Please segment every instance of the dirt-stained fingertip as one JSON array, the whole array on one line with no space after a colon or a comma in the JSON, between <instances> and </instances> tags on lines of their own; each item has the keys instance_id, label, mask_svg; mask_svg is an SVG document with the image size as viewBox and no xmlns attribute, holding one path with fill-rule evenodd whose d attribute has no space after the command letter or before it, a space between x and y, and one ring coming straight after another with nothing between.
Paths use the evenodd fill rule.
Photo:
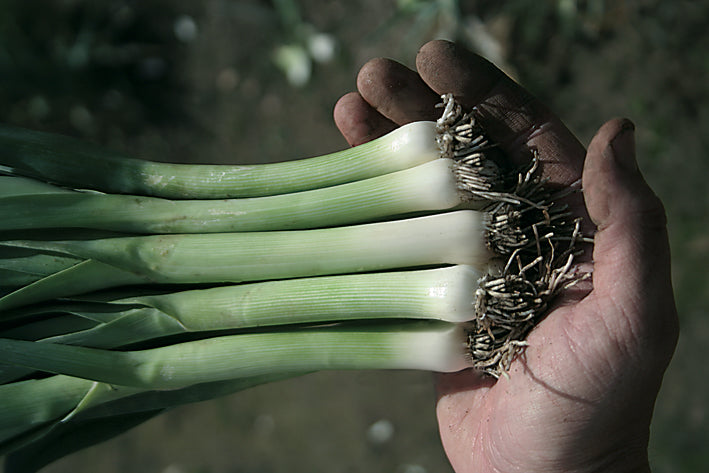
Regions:
<instances>
[{"instance_id":1,"label":"dirt-stained fingertip","mask_svg":"<svg viewBox=\"0 0 709 473\"><path fill-rule=\"evenodd\" d=\"M339 130L348 143L352 146L356 146L370 141L386 134L395 129L397 125L382 115L364 100L358 92L352 92L341 97L335 105L333 113L333 117L336 125Z\"/></svg>"},{"instance_id":2,"label":"dirt-stained fingertip","mask_svg":"<svg viewBox=\"0 0 709 473\"><path fill-rule=\"evenodd\" d=\"M361 69L357 78L357 87L363 98L373 107L390 120L400 125L416 121L432 121L438 117L439 112L435 107L440 100L439 95L430 89L415 71L398 62L384 58L378 58L367 62Z\"/></svg>"}]
</instances>

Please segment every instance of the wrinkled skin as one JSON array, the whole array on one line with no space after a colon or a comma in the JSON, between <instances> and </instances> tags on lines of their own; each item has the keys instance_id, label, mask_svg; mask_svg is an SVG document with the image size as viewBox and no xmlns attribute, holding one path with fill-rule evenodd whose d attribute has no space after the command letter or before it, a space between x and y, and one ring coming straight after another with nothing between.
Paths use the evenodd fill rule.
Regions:
<instances>
[{"instance_id":1,"label":"wrinkled skin","mask_svg":"<svg viewBox=\"0 0 709 473\"><path fill-rule=\"evenodd\" d=\"M454 44L436 40L423 46L416 59L417 72L388 59L374 59L363 66L357 78L357 90L340 98L333 116L339 129L350 145L362 144L410 121L437 119L439 94L450 92L467 108L477 107L482 126L516 164L530 159L530 149L536 149L541 157L543 174L552 184L570 185L582 177L583 194L577 193L571 207L587 221L585 232L595 237L595 245L581 266L592 273L592 281L564 293L542 323L529 335L527 353L512 363L508 378L497 380L472 371L437 375L437 413L443 446L456 472L611 472L649 471L647 448L651 416L661 381L677 342L678 326L670 278L670 257L663 206L642 178L635 161L634 126L628 119L614 119L601 126L586 151L563 123L542 104L488 62Z\"/></svg>"}]
</instances>

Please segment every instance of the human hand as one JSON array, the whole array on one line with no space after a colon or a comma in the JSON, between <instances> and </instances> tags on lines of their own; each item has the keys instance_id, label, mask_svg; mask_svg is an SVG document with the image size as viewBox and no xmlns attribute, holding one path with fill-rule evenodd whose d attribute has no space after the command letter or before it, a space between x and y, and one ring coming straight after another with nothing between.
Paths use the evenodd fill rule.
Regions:
<instances>
[{"instance_id":1,"label":"human hand","mask_svg":"<svg viewBox=\"0 0 709 473\"><path fill-rule=\"evenodd\" d=\"M553 185L570 185L582 177L583 195L570 205L588 223L586 231L594 235L594 248L582 264L592 272L592 284L565 291L555 302L555 307L528 337L529 347L510 367L509 378L494 379L473 371L437 375L437 413L442 443L456 472L610 472L649 471L647 452L650 420L662 378L676 345L678 326L670 278L670 259L663 206L643 179L636 165L632 122L616 119L603 124L586 150L554 114L487 61L451 43L436 40L423 46L416 59L418 74L391 60L373 59L362 68L357 79L358 91L343 96L335 107L334 118L339 130L351 145L359 145L413 120L436 120L439 112L434 107L442 93L451 93L468 109L476 107L481 125L516 164L529 160L531 148L539 151L542 175Z\"/></svg>"}]
</instances>

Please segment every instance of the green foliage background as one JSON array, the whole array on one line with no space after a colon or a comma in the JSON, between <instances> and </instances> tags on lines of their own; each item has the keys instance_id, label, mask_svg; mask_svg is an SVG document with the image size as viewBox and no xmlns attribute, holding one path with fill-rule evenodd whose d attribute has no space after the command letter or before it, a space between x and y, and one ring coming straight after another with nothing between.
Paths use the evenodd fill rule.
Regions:
<instances>
[{"instance_id":1,"label":"green foliage background","mask_svg":"<svg viewBox=\"0 0 709 473\"><path fill-rule=\"evenodd\" d=\"M412 66L417 47L433 38L455 39L484 54L555 109L585 144L606 118L628 116L636 122L640 166L667 207L674 258L674 279L682 326L681 342L663 387L653 425L651 455L654 472L665 473L701 471L709 465L707 414L709 384L702 368L709 340L709 235L706 230L709 211L707 184L709 137L709 37L705 34L709 3L686 0L667 2L652 0L425 1L231 0L178 1L160 0L0 0L0 119L10 124L70 134L150 159L198 162L267 162L324 153L346 146L331 121L332 108L339 96L353 88L357 70L369 57L390 56ZM114 440L48 466L46 472L359 472L450 472L437 438L429 373L323 373L255 389L209 403L181 408ZM334 49L331 59L318 63L308 49L315 37ZM394 430L389 440L375 441L371 427L379 420ZM300 86L285 74L300 66Z\"/></svg>"}]
</instances>

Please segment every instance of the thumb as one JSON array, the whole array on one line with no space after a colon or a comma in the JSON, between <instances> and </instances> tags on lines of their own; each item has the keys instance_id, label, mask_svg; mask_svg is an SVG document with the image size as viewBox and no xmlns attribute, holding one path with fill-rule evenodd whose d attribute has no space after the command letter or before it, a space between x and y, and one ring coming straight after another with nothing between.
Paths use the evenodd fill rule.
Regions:
<instances>
[{"instance_id":1,"label":"thumb","mask_svg":"<svg viewBox=\"0 0 709 473\"><path fill-rule=\"evenodd\" d=\"M634 124L628 119L615 119L608 122L601 127L592 140L588 150L583 173L584 195L589 215L600 231L611 225L623 223L623 217L637 217L642 220L642 214L648 212L654 213L653 218L644 222L664 229L666 221L661 204L644 181L639 171L635 155ZM642 224L642 221L634 221L633 224Z\"/></svg>"},{"instance_id":2,"label":"thumb","mask_svg":"<svg viewBox=\"0 0 709 473\"><path fill-rule=\"evenodd\" d=\"M652 356L659 362L667 363L676 343L677 333L677 319L670 275L670 253L663 205L644 180L637 165L635 154L634 124L626 119L615 119L604 124L591 141L584 167L582 180L587 211L597 229L594 239L593 259L594 263L592 299L600 306L598 316L624 346L634 346L636 354Z\"/></svg>"}]
</instances>

